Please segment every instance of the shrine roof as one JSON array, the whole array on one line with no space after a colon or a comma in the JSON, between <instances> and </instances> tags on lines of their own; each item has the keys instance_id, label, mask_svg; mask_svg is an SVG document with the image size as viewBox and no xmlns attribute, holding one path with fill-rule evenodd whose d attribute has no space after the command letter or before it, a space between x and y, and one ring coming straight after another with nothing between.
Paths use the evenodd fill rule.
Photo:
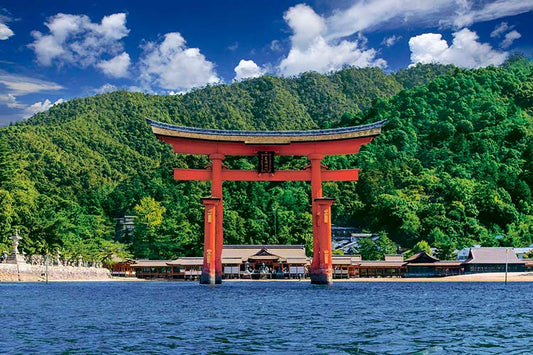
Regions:
<instances>
[{"instance_id":1,"label":"shrine roof","mask_svg":"<svg viewBox=\"0 0 533 355\"><path fill-rule=\"evenodd\" d=\"M199 266L203 265L203 257L181 257L177 259L166 263L169 266Z\"/></svg>"},{"instance_id":2,"label":"shrine roof","mask_svg":"<svg viewBox=\"0 0 533 355\"><path fill-rule=\"evenodd\" d=\"M386 123L386 119L374 123L356 126L331 129L311 130L304 131L298 130L274 131L224 130L180 126L146 119L151 126L154 134L161 136L175 137L202 140L225 142L242 142L246 144L289 144L293 142L310 142L340 140L364 137L370 137L378 135L381 131L382 126Z\"/></svg>"},{"instance_id":3,"label":"shrine roof","mask_svg":"<svg viewBox=\"0 0 533 355\"><path fill-rule=\"evenodd\" d=\"M233 258L241 258L243 261L256 254L264 250L270 254L285 259L306 258L305 251L305 246L301 245L224 245L222 251L222 259Z\"/></svg>"},{"instance_id":4,"label":"shrine roof","mask_svg":"<svg viewBox=\"0 0 533 355\"><path fill-rule=\"evenodd\" d=\"M464 264L506 264L504 263L513 264L520 264L524 263L524 260L518 259L515 252L513 248L499 247L484 247L480 248L471 248L469 253L469 257L465 260Z\"/></svg>"},{"instance_id":5,"label":"shrine roof","mask_svg":"<svg viewBox=\"0 0 533 355\"><path fill-rule=\"evenodd\" d=\"M406 261L393 261L375 260L372 260L368 261L363 261L356 263L362 268L390 268L401 267L406 265Z\"/></svg>"},{"instance_id":6,"label":"shrine roof","mask_svg":"<svg viewBox=\"0 0 533 355\"><path fill-rule=\"evenodd\" d=\"M139 260L136 260L135 263L130 265L133 268L139 268L158 267L168 267L167 263L171 262L171 260L152 260L143 259Z\"/></svg>"},{"instance_id":7,"label":"shrine roof","mask_svg":"<svg viewBox=\"0 0 533 355\"><path fill-rule=\"evenodd\" d=\"M361 259L360 255L332 255L332 264L335 265L358 265L361 261Z\"/></svg>"},{"instance_id":8,"label":"shrine roof","mask_svg":"<svg viewBox=\"0 0 533 355\"><path fill-rule=\"evenodd\" d=\"M439 261L440 260L430 255L423 251L416 254L405 260L407 262L412 263L410 264L419 263L434 263Z\"/></svg>"}]
</instances>

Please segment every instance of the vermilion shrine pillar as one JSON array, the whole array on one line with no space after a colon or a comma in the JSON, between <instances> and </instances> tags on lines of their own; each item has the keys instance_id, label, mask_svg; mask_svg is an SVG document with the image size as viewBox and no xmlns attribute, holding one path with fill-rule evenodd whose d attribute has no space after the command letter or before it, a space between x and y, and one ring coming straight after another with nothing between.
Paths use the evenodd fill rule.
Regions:
<instances>
[{"instance_id":1,"label":"vermilion shrine pillar","mask_svg":"<svg viewBox=\"0 0 533 355\"><path fill-rule=\"evenodd\" d=\"M327 198L316 198L313 202L314 206L313 211L313 223L314 244L313 259L310 274L312 284L332 284L332 280L331 229L331 206L335 199Z\"/></svg>"},{"instance_id":2,"label":"vermilion shrine pillar","mask_svg":"<svg viewBox=\"0 0 533 355\"><path fill-rule=\"evenodd\" d=\"M331 238L331 206L334 200L322 197L322 164L323 154L314 154L308 155L311 165L311 189L313 229L313 258L310 271L311 283L316 284L332 284L332 278Z\"/></svg>"},{"instance_id":3,"label":"vermilion shrine pillar","mask_svg":"<svg viewBox=\"0 0 533 355\"><path fill-rule=\"evenodd\" d=\"M222 258L221 258L223 246L223 211L222 168L225 155L216 153L208 155L211 161L211 195L220 199L220 200L216 207L215 243L215 265L216 283L219 284L222 282Z\"/></svg>"},{"instance_id":4,"label":"vermilion shrine pillar","mask_svg":"<svg viewBox=\"0 0 533 355\"><path fill-rule=\"evenodd\" d=\"M217 216L216 209L220 204L220 198L216 197L207 197L201 199L205 206L204 227L205 225L204 234L204 257L201 277L200 279L200 283L205 284L216 284L216 256L217 250L215 238Z\"/></svg>"}]
</instances>

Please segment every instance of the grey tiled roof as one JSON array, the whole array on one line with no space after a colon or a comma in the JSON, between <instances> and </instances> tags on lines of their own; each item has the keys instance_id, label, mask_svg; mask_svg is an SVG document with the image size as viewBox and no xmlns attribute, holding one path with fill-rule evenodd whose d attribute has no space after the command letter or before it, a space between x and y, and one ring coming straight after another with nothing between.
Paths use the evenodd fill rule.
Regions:
<instances>
[{"instance_id":1,"label":"grey tiled roof","mask_svg":"<svg viewBox=\"0 0 533 355\"><path fill-rule=\"evenodd\" d=\"M482 248L471 248L468 259L463 263L468 264L505 264L506 262L509 264L520 264L525 262L517 258L513 248L497 247L484 247ZM508 249L508 252L505 251Z\"/></svg>"},{"instance_id":2,"label":"grey tiled roof","mask_svg":"<svg viewBox=\"0 0 533 355\"><path fill-rule=\"evenodd\" d=\"M179 132L211 135L220 136L228 135L229 136L248 136L283 137L306 136L313 136L334 135L338 134L360 132L378 128L381 128L387 121L383 120L369 124L349 127L344 127L332 129L310 130L297 130L275 131L260 131L238 130L225 130L190 127L180 126L156 121L146 118L146 120L151 126Z\"/></svg>"}]
</instances>

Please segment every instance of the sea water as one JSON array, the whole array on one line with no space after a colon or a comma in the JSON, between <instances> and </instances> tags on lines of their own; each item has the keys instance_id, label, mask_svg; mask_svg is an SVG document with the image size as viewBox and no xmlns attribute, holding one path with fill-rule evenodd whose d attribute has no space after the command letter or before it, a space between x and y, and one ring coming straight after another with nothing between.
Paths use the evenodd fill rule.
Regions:
<instances>
[{"instance_id":1,"label":"sea water","mask_svg":"<svg viewBox=\"0 0 533 355\"><path fill-rule=\"evenodd\" d=\"M294 282L227 282L213 288L193 282L95 282L73 283L0 283L0 352L9 354L48 353L89 354L121 354L125 353L148 354L361 354L489 354L494 353L533 354L533 283L407 282L337 282L332 287L312 285L308 281Z\"/></svg>"}]
</instances>

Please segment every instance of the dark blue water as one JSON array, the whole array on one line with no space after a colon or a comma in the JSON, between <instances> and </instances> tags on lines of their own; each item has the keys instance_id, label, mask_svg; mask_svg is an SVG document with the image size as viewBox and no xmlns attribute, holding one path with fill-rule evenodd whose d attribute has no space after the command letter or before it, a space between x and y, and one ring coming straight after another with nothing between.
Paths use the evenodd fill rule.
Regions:
<instances>
[{"instance_id":1,"label":"dark blue water","mask_svg":"<svg viewBox=\"0 0 533 355\"><path fill-rule=\"evenodd\" d=\"M306 282L227 282L213 289L193 282L110 282L100 283L0 284L0 353L14 354L39 353L99 353L178 354L187 353L246 354L253 353L276 354L366 354L381 353L398 354L507 353L512 354L533 353L533 283L439 283L337 283L332 287L313 286Z\"/></svg>"}]
</instances>

